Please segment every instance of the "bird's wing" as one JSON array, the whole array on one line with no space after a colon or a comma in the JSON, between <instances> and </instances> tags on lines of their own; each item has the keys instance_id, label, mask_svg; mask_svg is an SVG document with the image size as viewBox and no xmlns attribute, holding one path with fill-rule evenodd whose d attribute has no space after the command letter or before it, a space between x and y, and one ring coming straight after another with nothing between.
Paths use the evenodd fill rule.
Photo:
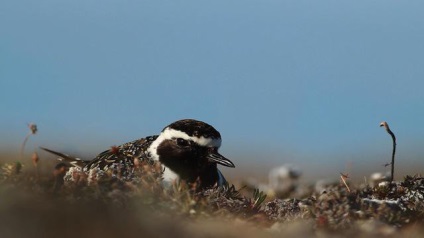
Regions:
<instances>
[{"instance_id":1,"label":"bird's wing","mask_svg":"<svg viewBox=\"0 0 424 238\"><path fill-rule=\"evenodd\" d=\"M116 163L120 163L129 166L134 166L134 158L147 159L147 157L145 153L148 147L158 136L151 136L130 142L129 142L119 146L115 146L111 147L111 149L104 151L97 156L86 165L85 169L89 170L91 169L98 168L102 170L106 170L109 166Z\"/></svg>"},{"instance_id":2,"label":"bird's wing","mask_svg":"<svg viewBox=\"0 0 424 238\"><path fill-rule=\"evenodd\" d=\"M66 162L74 166L82 168L83 167L89 162L73 156L72 156L59 152L49 149L48 149L44 147L41 147L39 148L60 157L59 160L65 162Z\"/></svg>"}]
</instances>

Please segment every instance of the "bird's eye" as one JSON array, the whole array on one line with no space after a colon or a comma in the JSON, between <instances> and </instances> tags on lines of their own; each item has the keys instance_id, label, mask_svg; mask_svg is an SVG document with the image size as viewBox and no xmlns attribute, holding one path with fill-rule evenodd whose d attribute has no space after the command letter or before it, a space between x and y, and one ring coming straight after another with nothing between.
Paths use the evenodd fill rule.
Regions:
<instances>
[{"instance_id":1,"label":"bird's eye","mask_svg":"<svg viewBox=\"0 0 424 238\"><path fill-rule=\"evenodd\" d=\"M176 141L177 145L181 147L185 147L189 145L189 142L188 141L181 138L177 138Z\"/></svg>"}]
</instances>

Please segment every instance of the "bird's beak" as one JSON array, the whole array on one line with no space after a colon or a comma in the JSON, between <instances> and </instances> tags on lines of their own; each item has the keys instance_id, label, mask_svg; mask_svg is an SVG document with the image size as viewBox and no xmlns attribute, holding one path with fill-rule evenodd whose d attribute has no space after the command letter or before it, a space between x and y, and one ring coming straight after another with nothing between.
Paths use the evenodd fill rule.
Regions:
<instances>
[{"instance_id":1,"label":"bird's beak","mask_svg":"<svg viewBox=\"0 0 424 238\"><path fill-rule=\"evenodd\" d=\"M217 163L224 166L229 167L235 168L234 167L236 166L231 161L220 154L216 151L211 151L207 156L208 161L211 163Z\"/></svg>"}]
</instances>

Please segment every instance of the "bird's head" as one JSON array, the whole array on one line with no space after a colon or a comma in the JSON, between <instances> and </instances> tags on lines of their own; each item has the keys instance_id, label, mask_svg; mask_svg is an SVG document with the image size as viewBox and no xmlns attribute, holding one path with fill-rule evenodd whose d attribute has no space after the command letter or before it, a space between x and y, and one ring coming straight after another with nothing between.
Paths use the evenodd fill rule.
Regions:
<instances>
[{"instance_id":1,"label":"bird's head","mask_svg":"<svg viewBox=\"0 0 424 238\"><path fill-rule=\"evenodd\" d=\"M191 119L183 119L175 122L165 127L155 141L149 146L149 151L153 159L157 160L170 169L182 178L190 180L198 176L207 168L214 167L218 164L228 167L235 167L231 161L217 152L221 144L221 136L219 132L209 124L199 121Z\"/></svg>"}]
</instances>

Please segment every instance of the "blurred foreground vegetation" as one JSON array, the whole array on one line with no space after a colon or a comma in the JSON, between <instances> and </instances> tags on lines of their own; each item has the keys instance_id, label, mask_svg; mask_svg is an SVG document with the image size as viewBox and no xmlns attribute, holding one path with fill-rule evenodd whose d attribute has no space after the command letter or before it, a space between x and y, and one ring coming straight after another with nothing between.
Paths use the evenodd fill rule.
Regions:
<instances>
[{"instance_id":1,"label":"blurred foreground vegetation","mask_svg":"<svg viewBox=\"0 0 424 238\"><path fill-rule=\"evenodd\" d=\"M138 170L140 178L137 182L123 182L113 178L106 178L87 185L83 177L71 183L63 181L64 166L46 166L42 169L38 168L39 164L33 163L29 160L25 163L11 162L0 157L0 237L170 237L178 237L279 237L283 236L298 237L373 237L378 236L397 237L401 235L405 237L424 237L424 178L418 175L408 176L396 183L371 186L366 184L356 185L330 184L323 190L318 192L311 189L301 197L280 199L268 197L258 190L230 186L202 191L196 190L196 186L179 183L168 189L163 189L161 185L159 167L142 164Z\"/></svg>"}]
</instances>

